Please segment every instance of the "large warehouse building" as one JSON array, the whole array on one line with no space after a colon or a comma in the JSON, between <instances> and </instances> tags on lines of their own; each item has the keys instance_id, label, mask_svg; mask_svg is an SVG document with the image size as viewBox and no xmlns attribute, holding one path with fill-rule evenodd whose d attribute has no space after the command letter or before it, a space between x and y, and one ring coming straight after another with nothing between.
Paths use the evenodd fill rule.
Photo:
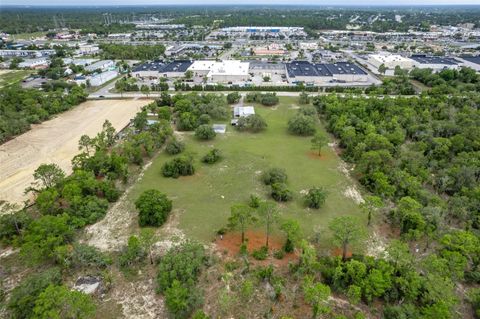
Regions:
<instances>
[{"instance_id":1,"label":"large warehouse building","mask_svg":"<svg viewBox=\"0 0 480 319\"><path fill-rule=\"evenodd\" d=\"M412 69L414 66L414 60L410 59L397 54L383 53L376 54L370 54L368 57L368 62L372 65L378 69L383 64L387 69L394 70L398 66L403 69L408 70Z\"/></svg>"},{"instance_id":2,"label":"large warehouse building","mask_svg":"<svg viewBox=\"0 0 480 319\"><path fill-rule=\"evenodd\" d=\"M368 74L358 66L349 62L339 62L331 64L315 64L305 61L295 61L290 63L286 64L286 70L287 78L290 83L297 83L301 82L312 85L320 85L335 82L364 82L368 81Z\"/></svg>"},{"instance_id":3,"label":"large warehouse building","mask_svg":"<svg viewBox=\"0 0 480 319\"><path fill-rule=\"evenodd\" d=\"M457 69L460 67L459 63L456 59L448 57L436 56L431 56L423 54L417 54L410 57L414 62L414 67L424 69L428 68L433 70L434 72L438 72L447 69Z\"/></svg>"}]
</instances>

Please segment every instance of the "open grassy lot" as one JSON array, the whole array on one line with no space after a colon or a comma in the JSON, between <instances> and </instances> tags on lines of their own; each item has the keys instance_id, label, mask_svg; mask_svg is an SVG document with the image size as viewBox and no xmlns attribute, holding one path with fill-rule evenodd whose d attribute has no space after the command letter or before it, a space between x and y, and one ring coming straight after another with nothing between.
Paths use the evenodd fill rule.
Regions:
<instances>
[{"instance_id":1,"label":"open grassy lot","mask_svg":"<svg viewBox=\"0 0 480 319\"><path fill-rule=\"evenodd\" d=\"M336 216L344 214L360 214L356 203L344 194L348 188L352 189L352 182L339 168L340 160L330 147L325 147L321 159L310 150L310 137L301 137L290 135L287 131L287 121L295 112L297 98L284 97L276 108L269 108L256 105L256 112L263 116L268 124L267 130L259 134L238 133L229 125L225 135L220 134L212 141L198 141L191 132L179 135L187 145L186 151L194 154L197 173L193 176L176 179L164 178L161 174L162 164L174 157L164 153L160 154L146 171L141 181L136 184L129 195L132 202L146 189L154 188L166 193L173 201L174 213L179 214L179 226L187 235L200 240L209 241L214 237L215 231L226 225L232 203L247 202L250 194L257 194L263 198L269 198L269 188L260 181L261 172L271 167L285 168L288 175L288 186L294 193L294 200L285 204L278 204L283 217L293 217L299 220L306 234L311 234L313 230L326 229L329 221ZM325 206L318 210L305 209L302 192L314 186L323 186L328 189L329 194ZM223 152L224 160L212 165L207 165L200 162L200 158L212 147L218 148Z\"/></svg>"},{"instance_id":2,"label":"open grassy lot","mask_svg":"<svg viewBox=\"0 0 480 319\"><path fill-rule=\"evenodd\" d=\"M31 70L1 70L0 73L0 87L2 87L12 85L18 83L28 76L35 72Z\"/></svg>"}]
</instances>

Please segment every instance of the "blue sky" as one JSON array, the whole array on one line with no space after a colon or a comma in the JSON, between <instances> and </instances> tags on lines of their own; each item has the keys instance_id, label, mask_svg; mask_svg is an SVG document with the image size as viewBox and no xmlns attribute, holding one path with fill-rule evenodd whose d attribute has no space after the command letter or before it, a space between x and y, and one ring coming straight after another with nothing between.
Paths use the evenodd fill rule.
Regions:
<instances>
[{"instance_id":1,"label":"blue sky","mask_svg":"<svg viewBox=\"0 0 480 319\"><path fill-rule=\"evenodd\" d=\"M290 5L294 4L299 5L303 4L316 5L393 5L450 5L473 4L480 5L480 0L309 0L298 0L293 2L290 0L241 0L234 1L228 0L204 0L200 1L188 0L105 0L101 1L95 0L0 0L0 5L76 5L93 5L95 6L102 5L181 5L194 4L198 5L213 4L226 4L230 5L253 4L286 4Z\"/></svg>"}]
</instances>

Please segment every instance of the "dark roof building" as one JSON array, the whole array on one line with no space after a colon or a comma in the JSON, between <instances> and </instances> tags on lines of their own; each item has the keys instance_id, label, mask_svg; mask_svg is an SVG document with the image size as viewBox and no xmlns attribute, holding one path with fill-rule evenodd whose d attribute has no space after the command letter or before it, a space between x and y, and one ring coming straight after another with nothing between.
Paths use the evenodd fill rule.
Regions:
<instances>
[{"instance_id":1,"label":"dark roof building","mask_svg":"<svg viewBox=\"0 0 480 319\"><path fill-rule=\"evenodd\" d=\"M189 67L193 64L193 62L189 60L177 60L171 62L167 64L160 70L159 71L163 73L174 72L182 72L180 73L186 72Z\"/></svg>"},{"instance_id":2,"label":"dark roof building","mask_svg":"<svg viewBox=\"0 0 480 319\"><path fill-rule=\"evenodd\" d=\"M289 77L323 77L332 77L335 75L367 75L367 73L357 65L349 62L339 62L331 64L313 64L309 62L305 61L296 61L286 64L287 73Z\"/></svg>"},{"instance_id":3,"label":"dark roof building","mask_svg":"<svg viewBox=\"0 0 480 319\"><path fill-rule=\"evenodd\" d=\"M475 64L480 65L480 55L478 56L461 56L462 59Z\"/></svg>"},{"instance_id":4,"label":"dark roof building","mask_svg":"<svg viewBox=\"0 0 480 319\"><path fill-rule=\"evenodd\" d=\"M166 64L161 61L151 61L153 62L149 62L138 65L133 68L132 72L151 71L158 71L162 69L165 65Z\"/></svg>"},{"instance_id":5,"label":"dark roof building","mask_svg":"<svg viewBox=\"0 0 480 319\"><path fill-rule=\"evenodd\" d=\"M417 62L421 64L433 64L452 65L456 65L460 63L456 60L456 59L448 57L434 56L430 56L423 54L415 54L417 55L412 55L410 58Z\"/></svg>"}]
</instances>

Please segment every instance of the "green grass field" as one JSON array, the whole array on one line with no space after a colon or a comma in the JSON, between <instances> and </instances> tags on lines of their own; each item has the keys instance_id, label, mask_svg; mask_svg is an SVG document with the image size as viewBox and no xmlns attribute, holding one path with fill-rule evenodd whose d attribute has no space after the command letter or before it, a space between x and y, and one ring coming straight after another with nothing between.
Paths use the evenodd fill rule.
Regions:
<instances>
[{"instance_id":1,"label":"green grass field","mask_svg":"<svg viewBox=\"0 0 480 319\"><path fill-rule=\"evenodd\" d=\"M192 133L182 134L183 139L187 146L186 152L194 153L196 172L195 176L183 177L178 179L164 178L161 174L161 167L165 162L173 157L164 153L160 154L146 171L141 181L134 186L130 194L132 202L146 189L155 188L167 194L173 201L174 211L179 214L179 227L189 236L204 241L210 241L214 237L215 231L226 225L232 204L242 202L247 203L250 194L257 194L263 198L269 198L269 187L263 185L260 179L261 172L271 167L285 168L288 175L288 185L294 194L294 200L285 204L278 204L282 217L292 217L298 219L306 235L311 234L314 229L326 229L330 220L334 217L344 214L359 214L359 209L353 200L343 195L345 189L353 183L338 168L340 160L330 147L325 147L321 159L310 150L310 137L291 136L287 131L287 121L297 111L294 109L297 98L284 98L280 99L280 104L274 109L256 105L256 111L266 119L268 126L266 131L256 134L236 132L234 128L228 125L226 135L218 134L214 140L205 142L196 140ZM313 210L305 208L301 191L306 190L314 186L324 186L329 193L325 206L318 210ZM218 148L223 152L224 160L212 165L207 165L200 162L200 158L212 147Z\"/></svg>"},{"instance_id":2,"label":"green grass field","mask_svg":"<svg viewBox=\"0 0 480 319\"><path fill-rule=\"evenodd\" d=\"M18 83L24 79L26 77L35 72L31 70L4 70L0 72L0 87L2 87L12 85Z\"/></svg>"}]
</instances>

